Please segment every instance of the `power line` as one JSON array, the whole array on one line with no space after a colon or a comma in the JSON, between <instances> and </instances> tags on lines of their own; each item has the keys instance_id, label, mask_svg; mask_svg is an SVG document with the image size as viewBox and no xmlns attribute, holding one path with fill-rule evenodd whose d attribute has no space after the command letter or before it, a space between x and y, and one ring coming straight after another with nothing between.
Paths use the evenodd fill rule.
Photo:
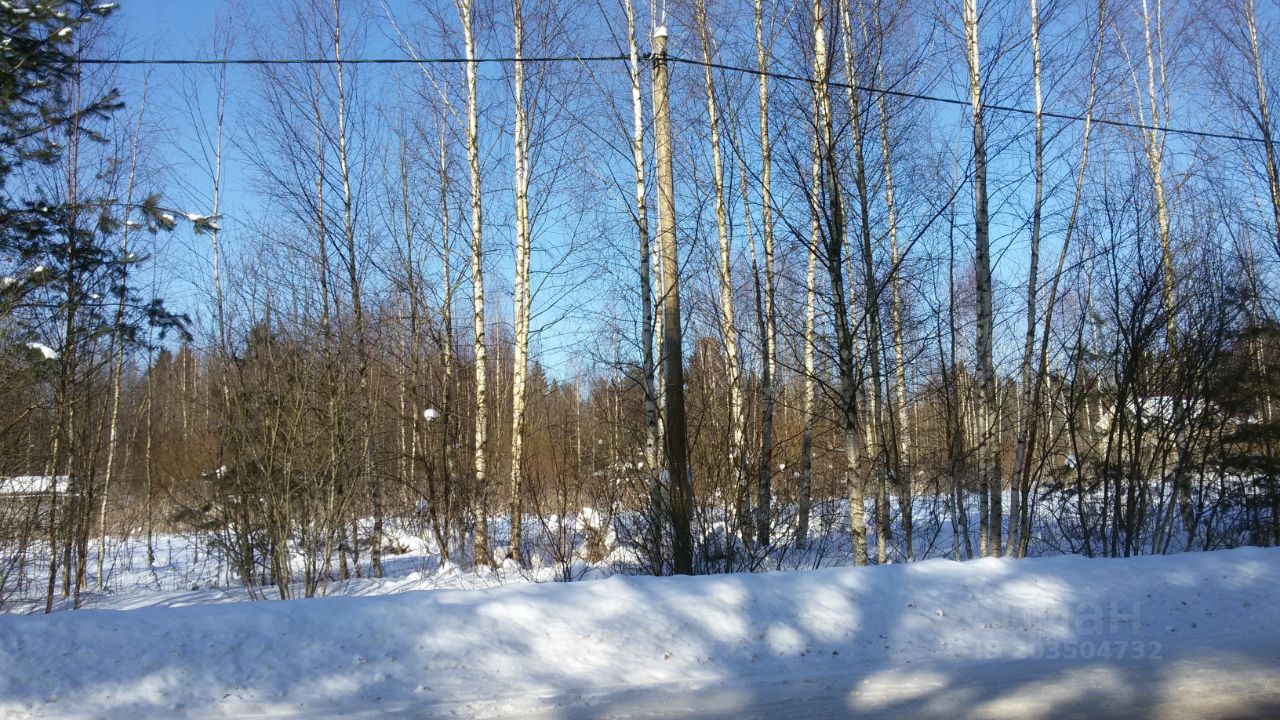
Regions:
<instances>
[{"instance_id":1,"label":"power line","mask_svg":"<svg viewBox=\"0 0 1280 720\"><path fill-rule=\"evenodd\" d=\"M76 61L81 65L148 66L262 66L285 65L331 65L340 62L332 58L209 58L127 59L91 58ZM1072 122L1089 122L1119 128L1240 142L1266 143L1263 137L1205 131L1187 128L1163 127L1100 117L1041 110L1041 117ZM342 64L361 65L439 64L452 65L474 62L478 64L509 64L515 62L515 57L489 57L470 59L454 57L415 58L398 57L394 58L351 58L342 60ZM768 71L669 55L666 59L670 62L766 77L779 80L815 85L819 81L808 76ZM971 101L872 86L828 81L828 86L893 97L965 107L970 106ZM522 62L535 63L574 62L579 63L629 61L628 55L604 55L600 56L543 56L522 58ZM1028 116L1035 116L1035 110L1021 107L987 103L982 103L983 110ZM652 59L646 55L642 59Z\"/></svg>"},{"instance_id":2,"label":"power line","mask_svg":"<svg viewBox=\"0 0 1280 720\"><path fill-rule=\"evenodd\" d=\"M167 65L171 66L194 65L227 65L250 66L290 65L324 65L339 64L338 60L331 58L215 58L197 59L193 58L165 59L119 59L94 58L77 60L78 65ZM465 64L471 61L465 58L450 57L422 58L397 57L393 58L343 58L341 64L358 65L435 64ZM549 56L520 58L523 62L536 63L565 62L593 62L629 60L628 56ZM473 60L478 64L499 64L512 63L517 59L513 57L486 57Z\"/></svg>"},{"instance_id":3,"label":"power line","mask_svg":"<svg viewBox=\"0 0 1280 720\"><path fill-rule=\"evenodd\" d=\"M1253 136L1211 132L1192 129L1154 126L1146 124L1048 111L1040 111L1043 117L1076 122L1090 121L1094 123L1116 127L1234 141L1264 143L1265 139ZM828 81L828 86L855 90L868 93L967 107L971 105L970 101L870 86ZM813 84L818 84L816 79L805 76L780 73L679 57L669 56L668 61L749 74L758 76L763 75L775 79ZM985 103L980 106L985 110L1032 116L1036 114L1035 110L1013 106Z\"/></svg>"}]
</instances>

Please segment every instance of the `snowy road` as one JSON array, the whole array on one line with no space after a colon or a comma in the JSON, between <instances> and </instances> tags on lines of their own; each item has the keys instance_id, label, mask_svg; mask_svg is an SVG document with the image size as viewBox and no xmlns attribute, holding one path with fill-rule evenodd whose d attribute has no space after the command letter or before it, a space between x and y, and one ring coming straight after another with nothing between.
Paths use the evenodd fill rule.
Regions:
<instances>
[{"instance_id":1,"label":"snowy road","mask_svg":"<svg viewBox=\"0 0 1280 720\"><path fill-rule=\"evenodd\" d=\"M799 668L793 675L782 669L766 677L664 687L597 689L529 697L483 698L428 707L391 704L378 707L347 706L333 716L360 718L484 718L492 720L581 720L604 718L740 720L765 719L819 720L829 718L998 719L1021 718L1062 719L1258 720L1280 719L1280 646L1274 637L1260 639L1237 636L1219 638L1231 651L1166 644L1163 661L1064 661L1034 660L977 662L948 672L906 669L814 672ZM260 717L282 717L267 712Z\"/></svg>"},{"instance_id":2,"label":"snowy road","mask_svg":"<svg viewBox=\"0 0 1280 720\"><path fill-rule=\"evenodd\" d=\"M621 578L570 584L507 586L488 590L411 592L387 596L61 613L46 617L0 616L0 718L438 718L813 718L846 717L961 718L1280 718L1280 548L1239 550L1110 561L1069 557L1031 560L931 561L910 565L690 578Z\"/></svg>"},{"instance_id":3,"label":"snowy road","mask_svg":"<svg viewBox=\"0 0 1280 720\"><path fill-rule=\"evenodd\" d=\"M1242 658L1233 654L1209 655L1168 664L1163 667L1094 663L1048 669L1037 663L984 663L948 677L931 671L890 671L859 679L843 672L758 680L749 686L734 682L670 691L632 691L590 696L561 696L534 710L503 710L500 704L437 708L424 714L410 710L406 715L423 717L466 716L528 720L547 718L645 718L653 720L696 717L711 720L861 718L908 718L950 720L957 718L1066 718L1196 720L1211 718L1274 720L1280 717L1280 658Z\"/></svg>"}]
</instances>

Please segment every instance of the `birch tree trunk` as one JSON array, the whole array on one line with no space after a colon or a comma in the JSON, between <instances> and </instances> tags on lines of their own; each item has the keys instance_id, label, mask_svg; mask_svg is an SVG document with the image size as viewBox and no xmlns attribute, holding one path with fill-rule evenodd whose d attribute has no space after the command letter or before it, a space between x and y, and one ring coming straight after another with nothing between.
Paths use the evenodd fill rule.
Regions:
<instances>
[{"instance_id":1,"label":"birch tree trunk","mask_svg":"<svg viewBox=\"0 0 1280 720\"><path fill-rule=\"evenodd\" d=\"M528 359L530 298L529 287L530 225L528 203L528 185L529 131L524 104L523 19L521 0L513 0L515 136L515 243L514 326L511 459L510 556L516 563L521 563L522 469Z\"/></svg>"},{"instance_id":2,"label":"birch tree trunk","mask_svg":"<svg viewBox=\"0 0 1280 720\"><path fill-rule=\"evenodd\" d=\"M1263 141L1272 214L1273 243L1280 252L1280 172L1277 165L1261 49L1258 38L1255 0L1243 0L1243 19L1249 42L1249 52L1255 83L1257 106L1255 118ZM1267 381L1268 365L1264 360L1261 342L1255 340L1252 354L1255 371L1262 379L1262 387L1267 388L1262 399L1262 417L1265 424L1273 421L1271 385ZM1260 297L1254 253L1250 242L1248 249L1247 265L1250 282L1250 312L1252 324L1257 324L1261 316ZM1272 544L1280 543L1280 500L1272 500Z\"/></svg>"},{"instance_id":3,"label":"birch tree trunk","mask_svg":"<svg viewBox=\"0 0 1280 720\"><path fill-rule=\"evenodd\" d=\"M471 265L473 296L475 427L474 436L475 520L475 565L493 565L488 543L488 532L486 510L488 425L487 368L483 263L483 229L482 192L479 153L477 93L477 67L473 25L473 0L455 0L462 23L466 60L466 77L468 97L467 114L467 150L471 183Z\"/></svg>"},{"instance_id":4,"label":"birch tree trunk","mask_svg":"<svg viewBox=\"0 0 1280 720\"><path fill-rule=\"evenodd\" d=\"M1242 0L1243 10L1242 17L1248 37L1250 58L1254 77L1257 103L1256 123L1263 140L1269 192L1272 209L1273 230L1277 249L1280 249L1280 170L1277 165L1263 63L1258 37L1255 0Z\"/></svg>"},{"instance_id":5,"label":"birch tree trunk","mask_svg":"<svg viewBox=\"0 0 1280 720\"><path fill-rule=\"evenodd\" d=\"M704 74L704 89L707 107L711 149L716 222L719 244L719 318L724 342L729 385L730 441L729 454L733 469L738 502L738 516L739 530L745 542L751 539L745 451L745 433L741 384L741 373L737 343L732 278L732 250L728 221L718 108L712 71L713 53L705 0L697 0L695 6L700 39Z\"/></svg>"},{"instance_id":6,"label":"birch tree trunk","mask_svg":"<svg viewBox=\"0 0 1280 720\"><path fill-rule=\"evenodd\" d=\"M914 560L912 488L908 454L909 444L907 416L905 354L900 277L902 259L899 254L897 212L893 176L892 153L888 100L885 92L876 95L881 145L881 159L884 178L890 259L891 318L894 348L894 390L891 401L892 447L887 449L886 461L890 467L900 494L900 505L906 557L908 561ZM882 43L886 40L880 24L878 0L872 5L874 35L869 34L865 8L860 0L859 5L862 15L860 24L866 45L869 49L873 41ZM876 52L875 72L878 86L887 87L881 49Z\"/></svg>"},{"instance_id":7,"label":"birch tree trunk","mask_svg":"<svg viewBox=\"0 0 1280 720\"><path fill-rule=\"evenodd\" d=\"M956 257L955 231L956 227L956 206L954 201L948 204L948 266L947 271L948 293L947 323L948 353L944 357L940 346L939 353L942 367L949 368L944 391L947 404L947 446L948 474L953 483L954 509L952 513L953 525L958 524L960 539L963 543L965 560L974 558L967 506L969 492L965 482L968 474L964 458L967 416L964 401L960 388L960 382L963 375L959 361L959 330L958 325L955 269ZM959 161L957 157L953 180L953 197L959 186ZM955 554L958 561L961 556L960 543L956 545Z\"/></svg>"},{"instance_id":8,"label":"birch tree trunk","mask_svg":"<svg viewBox=\"0 0 1280 720\"><path fill-rule=\"evenodd\" d=\"M849 505L853 563L864 566L868 561L866 538L863 479L861 475L862 439L859 426L853 332L849 322L842 258L844 247L844 211L835 151L833 122L829 88L830 77L823 0L814 0L812 5L814 49L814 72L818 111L817 116L818 145L825 169L823 188L825 192L826 235L823 261L828 271L834 316L840 381L840 409L845 458L845 471L849 487Z\"/></svg>"},{"instance_id":9,"label":"birch tree trunk","mask_svg":"<svg viewBox=\"0 0 1280 720\"><path fill-rule=\"evenodd\" d=\"M891 460L895 480L898 487L906 560L914 561L913 491L910 458L910 438L907 411L905 347L899 269L902 261L897 242L897 224L893 193L891 163L887 149L883 157L885 176L891 263L893 268L890 275L892 311L891 317L894 348L893 438L895 445Z\"/></svg>"},{"instance_id":10,"label":"birch tree trunk","mask_svg":"<svg viewBox=\"0 0 1280 720\"><path fill-rule=\"evenodd\" d=\"M441 227L439 247L443 295L440 310L440 331L437 335L441 363L440 384L440 406L436 417L442 426L434 439L439 440L439 454L443 468L443 487L437 487L437 475L433 471L427 475L429 500L428 514L442 559L446 562L450 556L449 542L455 522L452 486L456 478L456 460L454 454L460 445L455 441L457 429L454 416L454 357L453 306L454 278L452 267L450 193L451 182L447 154L447 118L457 116L448 93L448 86L440 84L428 69L429 65L421 62L417 51L404 35L385 3L384 8L395 32L436 92L432 102L438 133L437 164ZM464 25L464 35L470 37L470 4L455 3L455 6ZM468 58L468 79L474 70L473 55ZM466 546L462 536L463 530L459 529L460 545ZM487 530L481 545L487 549ZM474 135L469 134L469 144ZM473 91L468 95L474 99Z\"/></svg>"},{"instance_id":11,"label":"birch tree trunk","mask_svg":"<svg viewBox=\"0 0 1280 720\"><path fill-rule=\"evenodd\" d=\"M422 359L424 354L421 342L422 318L422 276L419 270L412 213L410 163L407 128L402 126L398 132L400 145L401 212L405 245L406 292L408 304L408 326L404 346L408 359L408 380L401 383L401 424L402 486L416 490L418 459L421 451L423 430L422 385ZM435 504L435 495L428 490L428 506ZM438 528L433 521L438 546L442 544ZM428 507L428 518L435 519L435 507ZM406 383L408 388L408 397L406 409ZM404 432L407 428L408 434L407 443ZM408 422L403 421L407 411Z\"/></svg>"},{"instance_id":12,"label":"birch tree trunk","mask_svg":"<svg viewBox=\"0 0 1280 720\"><path fill-rule=\"evenodd\" d=\"M442 335L440 351L442 368L441 393L442 398L441 417L441 454L445 469L444 480L445 487L441 494L442 499L447 498L448 489L455 477L455 463L454 459L456 424L453 417L454 403L453 302L453 291L454 285L451 264L451 217L448 199L450 180L446 151L446 133L443 114L437 119L440 124L439 160L441 217L441 270L443 282L443 296L441 309ZM442 557L448 559L447 532L438 532ZM445 520L449 519L448 508L445 508Z\"/></svg>"},{"instance_id":13,"label":"birch tree trunk","mask_svg":"<svg viewBox=\"0 0 1280 720\"><path fill-rule=\"evenodd\" d=\"M863 266L864 298L868 357L867 362L871 383L871 392L868 398L868 429L865 436L869 457L869 476L874 477L876 488L876 515L877 563L887 562L890 529L888 499L882 368L881 360L880 289L874 265L875 260L870 221L870 192L867 179L861 105L857 90L858 80L853 42L853 27L848 0L839 0L839 6L846 81L846 91L850 114L849 131L852 141L855 167L854 180L859 206L859 226Z\"/></svg>"},{"instance_id":14,"label":"birch tree trunk","mask_svg":"<svg viewBox=\"0 0 1280 720\"><path fill-rule=\"evenodd\" d=\"M751 212L750 188L752 179L747 167L745 156L732 131L734 126L730 125L730 140L738 165L739 188L740 188L749 255L753 296L753 305L757 331L761 340L762 355L764 355L764 339L767 334L764 303L764 291L762 284L760 260ZM748 537L744 542L750 547L758 541L759 537L761 514L761 507L758 503L754 511L752 526ZM756 475L758 480L761 473L769 470L766 466L757 469ZM762 365L767 364L767 358L762 356ZM749 484L750 480L744 479L744 486ZM759 483L757 489L757 499L759 499ZM767 544L767 519L765 533Z\"/></svg>"},{"instance_id":15,"label":"birch tree trunk","mask_svg":"<svg viewBox=\"0 0 1280 720\"><path fill-rule=\"evenodd\" d=\"M1161 0L1155 0L1155 11L1153 19L1148 0L1142 0L1141 4L1145 52L1147 64L1147 89L1150 118L1150 129L1144 132L1144 142L1152 183L1161 256L1162 278L1162 305L1165 313L1167 350L1171 355L1177 351L1177 337L1176 280L1167 192L1163 178L1164 133L1161 128L1162 112L1166 120L1169 112L1163 46L1163 6ZM1179 456L1173 472L1174 490L1184 529L1188 532L1188 548L1192 542L1194 533L1194 518L1191 499L1191 480L1182 458L1187 454L1186 441L1179 434L1174 438ZM1181 403L1180 397L1175 395L1175 406Z\"/></svg>"},{"instance_id":16,"label":"birch tree trunk","mask_svg":"<svg viewBox=\"0 0 1280 720\"><path fill-rule=\"evenodd\" d=\"M327 186L326 172L324 120L320 106L321 92L321 81L318 73L315 78L315 92L312 98L316 137L316 242L318 283L321 295L321 326L326 380L328 385L327 426L329 453L326 510L330 530L326 534L326 558L331 556L336 541L339 563L339 577L345 581L351 576L347 558L346 532L344 519L345 485L339 471L341 448L342 426L339 410L340 376L335 355L335 336L330 306L331 299L328 231L325 198L325 190ZM229 405L229 390L224 381L224 390L227 394Z\"/></svg>"},{"instance_id":17,"label":"birch tree trunk","mask_svg":"<svg viewBox=\"0 0 1280 720\"><path fill-rule=\"evenodd\" d=\"M1153 185L1162 268L1162 302L1166 317L1166 340L1171 352L1176 345L1177 325L1175 302L1176 282L1171 243L1171 231L1166 189L1163 179L1164 136L1161 127L1161 103L1158 99L1157 82L1163 93L1165 74L1163 50L1162 1L1156 0L1154 24L1147 0L1142 0L1141 4L1147 72L1147 88L1151 128L1144 132L1145 148Z\"/></svg>"},{"instance_id":18,"label":"birch tree trunk","mask_svg":"<svg viewBox=\"0 0 1280 720\"><path fill-rule=\"evenodd\" d=\"M803 344L804 385L803 396L803 424L801 454L801 484L796 536L797 547L802 550L807 547L810 521L812 490L812 467L816 390L815 362L816 298L816 269L819 245L821 241L821 217L818 204L821 191L821 157L819 149L818 134L815 126L811 144L812 155L810 184L811 206L810 236L807 251L804 333ZM813 97L814 107L814 117L817 117L816 89Z\"/></svg>"},{"instance_id":19,"label":"birch tree trunk","mask_svg":"<svg viewBox=\"0 0 1280 720\"><path fill-rule=\"evenodd\" d=\"M73 395L78 347L77 327L80 299L80 289L77 270L80 253L78 164L80 133L80 119L77 114L66 129L67 164L64 169L67 215L63 230L66 237L64 256L65 267L61 281L64 303L62 322L62 347L58 357L58 371L56 391L56 420L52 434L48 464L50 479L48 526L49 566L46 593L45 614L51 613L57 584L59 527L58 523L59 495L58 483L60 455L64 455L68 493L75 493L79 486L74 475L77 448L75 426L75 399ZM71 537L67 537L63 551L63 598L69 594ZM77 107L80 101L80 82L78 74L71 84L72 106ZM77 512L73 494L63 522L70 529Z\"/></svg>"},{"instance_id":20,"label":"birch tree trunk","mask_svg":"<svg viewBox=\"0 0 1280 720\"><path fill-rule=\"evenodd\" d=\"M122 391L125 348L123 333L126 305L123 293L118 300L115 316L114 353L110 374L112 389L108 436L108 451L98 515L98 540L96 586L99 592L105 587L104 564L106 552L106 512L114 470L119 431L119 421ZM127 258L129 254L130 217L135 187L142 122L145 114L147 92L144 86L137 122L130 144L130 162L121 232L121 256ZM217 212L218 181L214 180L214 216ZM125 277L121 277L120 286L126 286ZM127 272L128 266L126 262L123 272Z\"/></svg>"},{"instance_id":21,"label":"birch tree trunk","mask_svg":"<svg viewBox=\"0 0 1280 720\"><path fill-rule=\"evenodd\" d=\"M631 0L624 0L627 25L628 53L628 65L632 106L631 152L635 175L635 202L634 215L639 241L639 260L638 265L640 285L642 366L644 401L645 441L644 451L645 469L649 476L648 493L650 529L649 540L652 552L650 571L657 576L661 571L662 523L662 495L659 470L659 445L657 400L655 388L654 321L651 273L652 252L647 207L644 148L644 125L639 56L636 37L634 8Z\"/></svg>"},{"instance_id":22,"label":"birch tree trunk","mask_svg":"<svg viewBox=\"0 0 1280 720\"><path fill-rule=\"evenodd\" d=\"M1031 412L1032 384L1031 376L1037 324L1037 303L1039 248L1042 217L1044 176L1043 161L1043 106L1041 82L1040 23L1038 0L1029 0L1031 45L1032 51L1034 108L1035 116L1033 161L1034 191L1031 224L1026 309L1026 327L1020 375L1020 395L1017 436L1014 465L1015 481L1011 486L1009 550L1016 555L1020 546L1021 497L1023 490L1023 466L1026 462L1027 431Z\"/></svg>"},{"instance_id":23,"label":"birch tree trunk","mask_svg":"<svg viewBox=\"0 0 1280 720\"><path fill-rule=\"evenodd\" d=\"M901 264L904 258L899 254L897 214L895 201L887 104L886 97L882 93L878 99L881 128L882 154L891 266L890 276L891 304L891 316L894 350L894 405L892 409L894 420L893 437L895 445L892 461L896 483L899 489L905 552L907 561L914 561L913 493L910 456L910 435L907 415L906 374L906 353L903 322L903 306L900 283ZM878 73L880 84L884 86L883 75Z\"/></svg>"},{"instance_id":24,"label":"birch tree trunk","mask_svg":"<svg viewBox=\"0 0 1280 720\"><path fill-rule=\"evenodd\" d=\"M1020 502L1023 515L1029 515L1027 503L1035 460L1039 423L1048 368L1048 347L1059 287L1076 226L1082 200L1093 125L1092 116L1097 94L1097 78L1101 60L1107 22L1107 0L1099 0L1097 12L1096 40L1089 78L1089 92L1082 135L1080 160L1076 175L1074 197L1057 263L1047 298L1044 326L1041 332L1038 364L1031 376L1032 393L1028 406L1027 436L1022 465L1016 469L1020 476L1016 484L1024 495ZM1020 556L1024 554L1029 541L1030 525L1027 517L1020 536L1020 546L1011 550Z\"/></svg>"},{"instance_id":25,"label":"birch tree trunk","mask_svg":"<svg viewBox=\"0 0 1280 720\"><path fill-rule=\"evenodd\" d=\"M382 577L382 551L383 515L381 482L374 469L372 456L373 416L375 403L363 305L362 286L355 234L354 201L348 151L346 94L342 56L340 0L334 0L334 35L333 42L338 100L337 110L339 171L343 202L343 230L347 256L346 260L354 327L360 391L362 433L361 446L361 476L371 491L373 522L370 553L371 569L374 577Z\"/></svg>"},{"instance_id":26,"label":"birch tree trunk","mask_svg":"<svg viewBox=\"0 0 1280 720\"><path fill-rule=\"evenodd\" d=\"M156 560L154 538L154 475L153 468L154 424L154 381L152 377L154 368L153 356L148 349L147 359L148 379L146 385L145 402L146 412L143 467L144 473L144 493L145 497L144 520L146 540L146 550L148 567L154 575Z\"/></svg>"},{"instance_id":27,"label":"birch tree trunk","mask_svg":"<svg viewBox=\"0 0 1280 720\"><path fill-rule=\"evenodd\" d=\"M975 262L977 305L977 368L980 387L978 455L981 493L989 499L989 517L984 513L986 550L995 557L1002 555L1002 486L999 469L999 448L993 448L993 424L997 403L992 346L993 322L992 293L989 241L989 221L986 177L987 173L981 69L979 49L980 42L977 0L964 0L964 29L972 118L974 165Z\"/></svg>"},{"instance_id":28,"label":"birch tree trunk","mask_svg":"<svg viewBox=\"0 0 1280 720\"><path fill-rule=\"evenodd\" d=\"M775 312L775 281L774 262L775 258L772 187L772 153L769 120L769 105L768 60L772 42L766 47L763 17L763 0L755 0L754 16L759 93L759 121L761 168L761 218L764 260L764 316L762 339L762 361L761 451L757 492L756 515L756 542L761 547L767 547L770 543L772 484L774 410L776 401L777 354L776 349L777 322Z\"/></svg>"}]
</instances>

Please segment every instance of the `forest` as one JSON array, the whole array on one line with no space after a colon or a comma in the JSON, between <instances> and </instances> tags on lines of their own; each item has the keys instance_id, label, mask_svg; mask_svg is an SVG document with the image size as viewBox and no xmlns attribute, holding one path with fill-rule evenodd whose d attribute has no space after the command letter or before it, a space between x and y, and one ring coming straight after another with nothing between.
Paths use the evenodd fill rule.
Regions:
<instances>
[{"instance_id":1,"label":"forest","mask_svg":"<svg viewBox=\"0 0 1280 720\"><path fill-rule=\"evenodd\" d=\"M129 5L66 0L0 2L0 539L0 610L54 611L146 576L159 586L177 538L224 583L257 598L316 597L349 580L405 574L411 548L427 548L434 568L570 581L597 574L679 575L1062 554L1121 557L1280 544L1280 176L1268 102L1280 89L1280 8L1267 0L405 0L292 0L219 4L186 51L155 52L134 37Z\"/></svg>"}]
</instances>

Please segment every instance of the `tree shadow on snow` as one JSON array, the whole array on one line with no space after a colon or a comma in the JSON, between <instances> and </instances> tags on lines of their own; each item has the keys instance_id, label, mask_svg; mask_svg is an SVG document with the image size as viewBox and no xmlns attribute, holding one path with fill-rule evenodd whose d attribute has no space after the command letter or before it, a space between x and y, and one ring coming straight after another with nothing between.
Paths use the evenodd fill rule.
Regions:
<instances>
[{"instance_id":1,"label":"tree shadow on snow","mask_svg":"<svg viewBox=\"0 0 1280 720\"><path fill-rule=\"evenodd\" d=\"M429 591L383 596L195 607L137 612L87 611L52 617L0 617L0 715L19 717L275 717L734 718L1081 718L1280 717L1280 566L1276 551L1254 549L1171 558L935 561L875 568L683 578L618 578L567 585L510 586L482 592Z\"/></svg>"}]
</instances>

